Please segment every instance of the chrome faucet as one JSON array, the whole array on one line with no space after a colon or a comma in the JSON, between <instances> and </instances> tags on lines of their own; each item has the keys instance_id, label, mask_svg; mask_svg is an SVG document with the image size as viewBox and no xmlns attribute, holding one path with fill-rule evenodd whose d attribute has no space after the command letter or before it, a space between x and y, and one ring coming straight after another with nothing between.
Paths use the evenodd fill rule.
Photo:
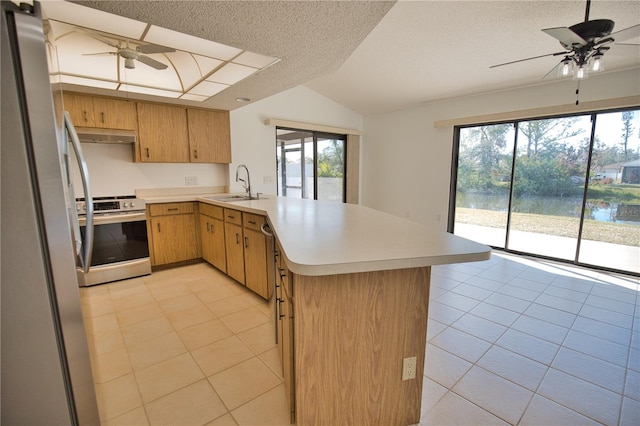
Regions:
<instances>
[{"instance_id":1,"label":"chrome faucet","mask_svg":"<svg viewBox=\"0 0 640 426\"><path fill-rule=\"evenodd\" d=\"M236 182L241 181L243 182L243 186L248 195L248 198L251 198L251 193L250 180L249 171L246 165L242 164L241 164L237 167L236 171L236 175L235 178ZM246 180L239 177L239 169L244 168L246 172Z\"/></svg>"}]
</instances>

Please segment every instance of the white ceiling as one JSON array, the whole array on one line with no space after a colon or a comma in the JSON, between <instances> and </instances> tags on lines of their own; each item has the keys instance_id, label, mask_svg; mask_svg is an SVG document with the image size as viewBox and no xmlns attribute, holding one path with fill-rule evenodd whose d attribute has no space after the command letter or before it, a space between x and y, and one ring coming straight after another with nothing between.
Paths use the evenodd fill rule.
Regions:
<instances>
[{"instance_id":1,"label":"white ceiling","mask_svg":"<svg viewBox=\"0 0 640 426\"><path fill-rule=\"evenodd\" d=\"M585 0L534 1L524 0L498 1L450 1L293 1L84 1L78 3L243 49L280 58L280 62L213 97L205 106L230 110L243 106L234 101L236 97L249 97L255 101L295 86L302 84L362 114L372 114L405 108L424 102L542 83L542 77L557 64L562 57L548 57L493 69L488 66L513 60L562 51L559 42L542 32L543 28L570 26L584 20ZM590 19L607 18L615 21L614 32L640 23L640 0L592 0ZM640 49L632 56L613 56L613 50L605 54L606 72L637 67L640 82ZM582 84L582 91L588 90L588 80ZM625 42L640 43L637 38Z\"/></svg>"}]
</instances>

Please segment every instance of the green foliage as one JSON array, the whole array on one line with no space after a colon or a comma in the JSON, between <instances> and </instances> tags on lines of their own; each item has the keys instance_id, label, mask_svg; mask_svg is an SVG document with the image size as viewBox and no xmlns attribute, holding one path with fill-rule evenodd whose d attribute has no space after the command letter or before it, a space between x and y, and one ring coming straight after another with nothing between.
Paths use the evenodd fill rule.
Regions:
<instances>
[{"instance_id":1,"label":"green foliage","mask_svg":"<svg viewBox=\"0 0 640 426\"><path fill-rule=\"evenodd\" d=\"M344 149L342 141L331 140L331 145L322 150L318 155L318 164L317 177L344 178Z\"/></svg>"},{"instance_id":2,"label":"green foliage","mask_svg":"<svg viewBox=\"0 0 640 426\"><path fill-rule=\"evenodd\" d=\"M583 191L579 181L573 182L568 169L563 167L561 159L547 159L522 157L518 159L517 166L515 170L515 183L514 192L516 196L529 195L560 196L579 194Z\"/></svg>"}]
</instances>

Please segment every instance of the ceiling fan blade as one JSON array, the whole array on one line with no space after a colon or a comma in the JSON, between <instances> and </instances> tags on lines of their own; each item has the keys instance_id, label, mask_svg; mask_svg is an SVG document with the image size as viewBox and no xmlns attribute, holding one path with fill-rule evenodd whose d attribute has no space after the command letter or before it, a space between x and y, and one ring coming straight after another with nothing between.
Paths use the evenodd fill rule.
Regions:
<instances>
[{"instance_id":1,"label":"ceiling fan blade","mask_svg":"<svg viewBox=\"0 0 640 426\"><path fill-rule=\"evenodd\" d=\"M512 64L530 60L546 57L551 56L565 55L569 52L564 51L548 54L522 59L517 60L499 64L490 66L489 68L493 68Z\"/></svg>"},{"instance_id":2,"label":"ceiling fan blade","mask_svg":"<svg viewBox=\"0 0 640 426\"><path fill-rule=\"evenodd\" d=\"M139 55L137 59L139 61L149 66L158 70L163 70L167 68L167 65L153 59L147 56L141 55Z\"/></svg>"},{"instance_id":3,"label":"ceiling fan blade","mask_svg":"<svg viewBox=\"0 0 640 426\"><path fill-rule=\"evenodd\" d=\"M640 44L631 44L619 43L615 43L610 45L611 49L607 53L607 57L608 55L617 56L631 56L640 57Z\"/></svg>"},{"instance_id":4,"label":"ceiling fan blade","mask_svg":"<svg viewBox=\"0 0 640 426\"><path fill-rule=\"evenodd\" d=\"M145 45L140 45L136 47L136 51L144 54L165 53L175 52L176 50L172 48L164 46L152 44L143 44Z\"/></svg>"},{"instance_id":5,"label":"ceiling fan blade","mask_svg":"<svg viewBox=\"0 0 640 426\"><path fill-rule=\"evenodd\" d=\"M114 52L98 52L96 53L86 53L81 55L84 56L100 56L111 55L115 55L118 53Z\"/></svg>"},{"instance_id":6,"label":"ceiling fan blade","mask_svg":"<svg viewBox=\"0 0 640 426\"><path fill-rule=\"evenodd\" d=\"M86 29L83 28L84 32L86 32L88 35L96 40L115 48L118 49L121 47L113 41L98 34L90 30Z\"/></svg>"},{"instance_id":7,"label":"ceiling fan blade","mask_svg":"<svg viewBox=\"0 0 640 426\"><path fill-rule=\"evenodd\" d=\"M562 63L562 61L557 64L546 74L542 77L542 80L546 79L548 77L554 73L555 72L557 72L557 70L560 66Z\"/></svg>"},{"instance_id":8,"label":"ceiling fan blade","mask_svg":"<svg viewBox=\"0 0 640 426\"><path fill-rule=\"evenodd\" d=\"M612 36L616 42L619 42L635 38L640 36L640 24L635 25L611 34L611 38Z\"/></svg>"},{"instance_id":9,"label":"ceiling fan blade","mask_svg":"<svg viewBox=\"0 0 640 426\"><path fill-rule=\"evenodd\" d=\"M570 29L566 27L559 27L555 28L542 29L542 31L560 41L564 46L568 46L570 47L576 45L580 46L584 46L588 43L583 38Z\"/></svg>"}]
</instances>

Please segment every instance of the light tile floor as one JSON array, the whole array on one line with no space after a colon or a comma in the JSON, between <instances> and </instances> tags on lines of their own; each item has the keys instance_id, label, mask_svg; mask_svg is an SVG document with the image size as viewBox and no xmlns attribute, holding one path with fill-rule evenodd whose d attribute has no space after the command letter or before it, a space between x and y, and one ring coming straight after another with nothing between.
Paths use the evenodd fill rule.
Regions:
<instances>
[{"instance_id":1,"label":"light tile floor","mask_svg":"<svg viewBox=\"0 0 640 426\"><path fill-rule=\"evenodd\" d=\"M496 253L490 261L433 267L424 382L420 425L468 424L575 425L640 425L640 300L638 279ZM81 289L102 424L143 425L287 425L288 419L277 348L274 343L271 305L205 263L156 272L150 276Z\"/></svg>"}]
</instances>

